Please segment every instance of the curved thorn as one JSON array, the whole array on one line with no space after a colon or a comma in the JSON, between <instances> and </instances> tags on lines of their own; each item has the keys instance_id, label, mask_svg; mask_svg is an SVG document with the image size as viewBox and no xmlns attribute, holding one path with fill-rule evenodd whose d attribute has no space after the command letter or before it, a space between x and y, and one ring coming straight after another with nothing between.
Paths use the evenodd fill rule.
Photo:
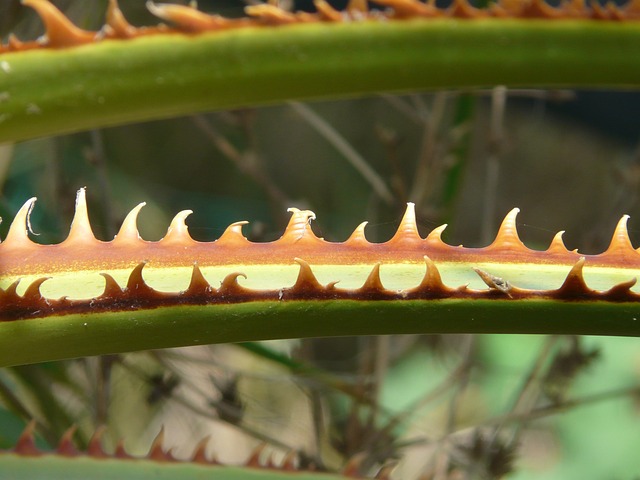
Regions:
<instances>
[{"instance_id":1,"label":"curved thorn","mask_svg":"<svg viewBox=\"0 0 640 480\"><path fill-rule=\"evenodd\" d=\"M585 257L580 257L573 267L571 269L564 281L561 287L554 292L556 297L563 298L579 298L587 296L594 293L594 291L588 287L584 279L583 273L583 269L585 261Z\"/></svg>"},{"instance_id":2,"label":"curved thorn","mask_svg":"<svg viewBox=\"0 0 640 480\"><path fill-rule=\"evenodd\" d=\"M255 5L249 5L244 7L244 11L248 16L253 17L269 25L284 25L297 22L295 15L280 8L274 5L266 4L257 4Z\"/></svg>"},{"instance_id":3,"label":"curved thorn","mask_svg":"<svg viewBox=\"0 0 640 480\"><path fill-rule=\"evenodd\" d=\"M115 279L109 274L104 272L99 274L104 277L105 281L105 286L102 294L97 298L117 298L122 297L124 292Z\"/></svg>"},{"instance_id":4,"label":"curved thorn","mask_svg":"<svg viewBox=\"0 0 640 480\"><path fill-rule=\"evenodd\" d=\"M216 463L208 459L206 452L211 436L207 435L198 442L194 449L193 453L191 457L191 462L195 463L204 464L209 464Z\"/></svg>"},{"instance_id":5,"label":"curved thorn","mask_svg":"<svg viewBox=\"0 0 640 480\"><path fill-rule=\"evenodd\" d=\"M262 467L261 458L263 452L266 448L266 444L262 443L255 448L252 452L250 456L245 463L245 466L250 467L258 468Z\"/></svg>"},{"instance_id":6,"label":"curved thorn","mask_svg":"<svg viewBox=\"0 0 640 480\"><path fill-rule=\"evenodd\" d=\"M17 299L19 296L17 293L17 288L21 281L21 279L18 279L13 282L5 289L4 290L4 297L7 298Z\"/></svg>"},{"instance_id":7,"label":"curved thorn","mask_svg":"<svg viewBox=\"0 0 640 480\"><path fill-rule=\"evenodd\" d=\"M342 15L340 11L334 8L325 0L314 0L314 5L316 9L322 20L326 20L336 22L342 21Z\"/></svg>"},{"instance_id":8,"label":"curved thorn","mask_svg":"<svg viewBox=\"0 0 640 480\"><path fill-rule=\"evenodd\" d=\"M516 220L520 209L518 208L514 208L506 215L499 229L496 237L492 244L487 247L487 249L502 250L509 250L521 252L524 252L529 250L520 239L517 232Z\"/></svg>"},{"instance_id":9,"label":"curved thorn","mask_svg":"<svg viewBox=\"0 0 640 480\"><path fill-rule=\"evenodd\" d=\"M466 0L454 0L451 6L447 12L448 15L457 18L463 18L468 19L483 18L489 16L489 12L485 9L481 9L474 7L471 3Z\"/></svg>"},{"instance_id":10,"label":"curved thorn","mask_svg":"<svg viewBox=\"0 0 640 480\"><path fill-rule=\"evenodd\" d=\"M238 282L238 277L247 278L246 274L238 272L233 272L233 273L226 275L218 289L218 293L222 299L226 296L240 295L248 293L250 290L242 286Z\"/></svg>"},{"instance_id":11,"label":"curved thorn","mask_svg":"<svg viewBox=\"0 0 640 480\"><path fill-rule=\"evenodd\" d=\"M43 283L52 277L42 277L44 278L39 278L33 281L27 288L23 296L24 299L35 302L39 302L45 299L44 298L40 291L40 288Z\"/></svg>"},{"instance_id":12,"label":"curved thorn","mask_svg":"<svg viewBox=\"0 0 640 480\"><path fill-rule=\"evenodd\" d=\"M122 439L117 442L113 456L114 458L123 459L131 459L132 457L133 456L129 455L124 446L124 442Z\"/></svg>"},{"instance_id":13,"label":"curved thorn","mask_svg":"<svg viewBox=\"0 0 640 480\"><path fill-rule=\"evenodd\" d=\"M630 215L623 215L617 224L609 246L603 255L623 255L632 251L635 252L630 240L628 233L627 224Z\"/></svg>"},{"instance_id":14,"label":"curved thorn","mask_svg":"<svg viewBox=\"0 0 640 480\"><path fill-rule=\"evenodd\" d=\"M164 426L162 426L159 432L154 439L151 445L148 453L146 457L148 459L161 462L174 460L170 450L165 451L163 448L164 438Z\"/></svg>"},{"instance_id":15,"label":"curved thorn","mask_svg":"<svg viewBox=\"0 0 640 480\"><path fill-rule=\"evenodd\" d=\"M89 441L87 448L87 455L94 458L105 458L109 457L103 448L102 443L102 439L106 430L106 425L102 425L97 428Z\"/></svg>"},{"instance_id":16,"label":"curved thorn","mask_svg":"<svg viewBox=\"0 0 640 480\"><path fill-rule=\"evenodd\" d=\"M638 298L638 297L635 293L631 291L631 288L635 286L637 282L637 278L635 277L627 281L622 282L613 286L613 287L606 291L602 292L602 296L609 300L627 301L631 301Z\"/></svg>"},{"instance_id":17,"label":"curved thorn","mask_svg":"<svg viewBox=\"0 0 640 480\"><path fill-rule=\"evenodd\" d=\"M30 216L36 201L36 197L32 197L20 208L10 226L6 238L2 244L14 247L20 247L34 244L33 243L28 236L29 232L33 233L30 222Z\"/></svg>"},{"instance_id":18,"label":"curved thorn","mask_svg":"<svg viewBox=\"0 0 640 480\"><path fill-rule=\"evenodd\" d=\"M374 478L376 480L391 480L391 475L392 471L396 468L397 464L398 463L391 463L393 464L384 465L382 466Z\"/></svg>"},{"instance_id":19,"label":"curved thorn","mask_svg":"<svg viewBox=\"0 0 640 480\"><path fill-rule=\"evenodd\" d=\"M77 427L73 425L64 432L58 444L56 451L59 455L67 457L74 457L79 455L78 451L73 443L73 437L76 431Z\"/></svg>"},{"instance_id":20,"label":"curved thorn","mask_svg":"<svg viewBox=\"0 0 640 480\"><path fill-rule=\"evenodd\" d=\"M251 243L244 236L242 232L242 227L248 224L248 221L238 221L240 222L235 222L228 226L223 233L215 243L219 245L232 246L245 246Z\"/></svg>"},{"instance_id":21,"label":"curved thorn","mask_svg":"<svg viewBox=\"0 0 640 480\"><path fill-rule=\"evenodd\" d=\"M128 213L123 221L121 226L117 234L114 238L114 244L121 244L119 243L130 244L142 240L139 234L137 223L137 219L141 210L146 204L146 202L141 202Z\"/></svg>"},{"instance_id":22,"label":"curved thorn","mask_svg":"<svg viewBox=\"0 0 640 480\"><path fill-rule=\"evenodd\" d=\"M389 7L393 10L393 18L403 19L421 17L430 18L444 15L443 12L435 6L434 2L418 2L411 0L376 0L376 3L384 6Z\"/></svg>"},{"instance_id":23,"label":"curved thorn","mask_svg":"<svg viewBox=\"0 0 640 480\"><path fill-rule=\"evenodd\" d=\"M96 36L96 32L91 32L81 29L75 25L59 10L51 3L46 0L22 0L23 5L33 8L38 14L45 25L46 33L47 45L55 48L66 47L85 44L94 41Z\"/></svg>"},{"instance_id":24,"label":"curved thorn","mask_svg":"<svg viewBox=\"0 0 640 480\"><path fill-rule=\"evenodd\" d=\"M294 450L290 450L285 456L281 464L280 469L284 471L297 471L296 464L297 452Z\"/></svg>"},{"instance_id":25,"label":"curved thorn","mask_svg":"<svg viewBox=\"0 0 640 480\"><path fill-rule=\"evenodd\" d=\"M563 240L563 236L565 232L564 230L556 233L545 253L556 254L566 254L571 252L566 248Z\"/></svg>"},{"instance_id":26,"label":"curved thorn","mask_svg":"<svg viewBox=\"0 0 640 480\"><path fill-rule=\"evenodd\" d=\"M32 419L25 427L19 437L13 450L14 453L21 456L38 456L44 454L36 447L35 442L34 435L36 427L36 421Z\"/></svg>"},{"instance_id":27,"label":"curved thorn","mask_svg":"<svg viewBox=\"0 0 640 480\"><path fill-rule=\"evenodd\" d=\"M302 259L297 257L293 259L300 267L297 279L294 285L286 290L296 293L316 293L316 294L325 290L324 286L320 284L308 263Z\"/></svg>"},{"instance_id":28,"label":"curved thorn","mask_svg":"<svg viewBox=\"0 0 640 480\"><path fill-rule=\"evenodd\" d=\"M118 0L109 0L106 17L106 23L105 27L108 33L116 36L120 38L129 38L134 36L137 29L127 21L118 5Z\"/></svg>"},{"instance_id":29,"label":"curved thorn","mask_svg":"<svg viewBox=\"0 0 640 480\"><path fill-rule=\"evenodd\" d=\"M437 227L430 232L426 237L425 241L430 243L434 243L438 245L446 245L444 241L443 241L441 237L443 232L447 228L448 224L444 224Z\"/></svg>"},{"instance_id":30,"label":"curved thorn","mask_svg":"<svg viewBox=\"0 0 640 480\"><path fill-rule=\"evenodd\" d=\"M194 212L191 210L184 210L177 213L171 222L166 235L160 241L160 243L178 243L193 242L193 240L188 232L188 228L185 222L186 218Z\"/></svg>"},{"instance_id":31,"label":"curved thorn","mask_svg":"<svg viewBox=\"0 0 640 480\"><path fill-rule=\"evenodd\" d=\"M154 297L161 296L161 294L149 286L145 281L142 275L142 272L147 262L140 262L131 272L127 282L126 291L129 295L133 295L136 297Z\"/></svg>"},{"instance_id":32,"label":"curved thorn","mask_svg":"<svg viewBox=\"0 0 640 480\"><path fill-rule=\"evenodd\" d=\"M408 291L408 293L428 293L440 296L455 290L446 286L443 282L439 271L436 265L431 258L425 255L424 259L426 266L426 272L420 284L416 287Z\"/></svg>"},{"instance_id":33,"label":"curved thorn","mask_svg":"<svg viewBox=\"0 0 640 480\"><path fill-rule=\"evenodd\" d=\"M319 240L313 232L310 226L310 222L316 219L315 213L309 210L300 210L296 208L288 208L286 211L292 214L284 233L278 242L296 243L302 240Z\"/></svg>"},{"instance_id":34,"label":"curved thorn","mask_svg":"<svg viewBox=\"0 0 640 480\"><path fill-rule=\"evenodd\" d=\"M365 232L365 228L368 223L366 221L359 224L350 236L346 241L345 244L354 245L364 245L369 244L366 238Z\"/></svg>"},{"instance_id":35,"label":"curved thorn","mask_svg":"<svg viewBox=\"0 0 640 480\"><path fill-rule=\"evenodd\" d=\"M167 4L157 4L152 1L147 1L146 6L150 13L163 20L173 23L181 30L188 32L197 33L226 27L231 23L228 19L215 15L209 15L190 6Z\"/></svg>"}]
</instances>

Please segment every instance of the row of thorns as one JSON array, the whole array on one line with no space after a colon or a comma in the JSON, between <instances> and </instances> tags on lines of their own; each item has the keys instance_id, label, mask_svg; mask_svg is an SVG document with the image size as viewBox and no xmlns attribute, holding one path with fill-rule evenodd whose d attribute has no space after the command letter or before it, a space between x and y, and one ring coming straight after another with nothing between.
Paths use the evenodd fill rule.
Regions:
<instances>
[{"instance_id":1,"label":"row of thorns","mask_svg":"<svg viewBox=\"0 0 640 480\"><path fill-rule=\"evenodd\" d=\"M216 14L207 14L192 6L146 3L150 12L162 20L170 23L172 27L162 24L151 27L134 27L127 21L116 0L109 0L105 26L98 32L84 30L76 26L59 10L47 0L23 0L23 4L35 9L45 25L47 35L36 41L22 42L12 34L5 45L0 45L0 53L38 48L63 48L90 43L104 39L126 39L155 34L183 33L196 34L206 32L258 26L274 26L320 22L348 22L368 20L404 20L418 18L438 18L447 17L467 19L490 18L555 19L587 19L613 21L640 20L640 0L631 0L622 7L610 1L602 5L595 1L588 3L584 0L565 0L555 7L542 0L501 0L490 3L487 8L477 8L467 0L453 0L449 7L439 8L434 0L424 2L417 0L375 0L373 4L384 8L370 8L368 0L350 0L344 11L338 10L325 0L313 0L317 12L289 11L282 7L277 0L245 7L246 18L226 18Z\"/></svg>"}]
</instances>

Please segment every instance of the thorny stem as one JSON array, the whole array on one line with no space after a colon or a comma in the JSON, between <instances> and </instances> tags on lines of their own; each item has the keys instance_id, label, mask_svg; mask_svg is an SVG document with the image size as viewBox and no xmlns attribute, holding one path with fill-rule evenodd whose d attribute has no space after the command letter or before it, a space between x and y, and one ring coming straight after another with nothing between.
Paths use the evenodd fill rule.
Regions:
<instances>
[{"instance_id":1,"label":"thorny stem","mask_svg":"<svg viewBox=\"0 0 640 480\"><path fill-rule=\"evenodd\" d=\"M198 112L294 100L332 98L384 92L403 92L437 88L485 87L490 85L521 86L636 86L640 84L640 64L628 60L635 57L640 45L640 22L591 22L584 20L489 19L473 21L454 19L418 19L402 21L299 24L276 28L250 28L195 35L149 35L130 40L115 40L56 50L33 50L0 54L0 92L8 92L3 107L0 142L24 140L28 138ZM119 82L107 81L115 76Z\"/></svg>"}]
</instances>

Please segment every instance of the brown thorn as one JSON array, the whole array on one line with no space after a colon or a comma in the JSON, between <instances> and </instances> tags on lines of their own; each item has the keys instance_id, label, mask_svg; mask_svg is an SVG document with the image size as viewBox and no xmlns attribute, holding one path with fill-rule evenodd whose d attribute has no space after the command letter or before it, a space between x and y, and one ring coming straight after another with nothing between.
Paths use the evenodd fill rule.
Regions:
<instances>
[{"instance_id":1,"label":"brown thorn","mask_svg":"<svg viewBox=\"0 0 640 480\"><path fill-rule=\"evenodd\" d=\"M549 246L546 251L546 253L553 254L565 254L570 253L566 247L563 240L563 236L566 231L559 231L553 238Z\"/></svg>"},{"instance_id":2,"label":"brown thorn","mask_svg":"<svg viewBox=\"0 0 640 480\"><path fill-rule=\"evenodd\" d=\"M117 298L123 296L123 291L114 278L110 274L106 273L100 273L100 275L104 277L105 281L105 285L103 293L98 298Z\"/></svg>"},{"instance_id":3,"label":"brown thorn","mask_svg":"<svg viewBox=\"0 0 640 480\"><path fill-rule=\"evenodd\" d=\"M417 228L415 210L415 204L408 201L405 212L398 228L394 236L386 243L392 244L409 241L413 241L417 240L422 241Z\"/></svg>"},{"instance_id":4,"label":"brown thorn","mask_svg":"<svg viewBox=\"0 0 640 480\"><path fill-rule=\"evenodd\" d=\"M606 291L601 294L607 299L610 300L629 301L638 297L630 290L637 283L637 279L635 277L627 281L622 282L613 286L613 287Z\"/></svg>"},{"instance_id":5,"label":"brown thorn","mask_svg":"<svg viewBox=\"0 0 640 480\"><path fill-rule=\"evenodd\" d=\"M598 2L592 2L591 7L591 17L598 20L610 20L616 16L612 8L618 8L608 2L602 5Z\"/></svg>"},{"instance_id":6,"label":"brown thorn","mask_svg":"<svg viewBox=\"0 0 640 480\"><path fill-rule=\"evenodd\" d=\"M266 448L266 444L262 443L255 448L252 452L250 456L246 461L245 466L249 467L260 468L262 467L261 457L263 452Z\"/></svg>"},{"instance_id":7,"label":"brown thorn","mask_svg":"<svg viewBox=\"0 0 640 480\"><path fill-rule=\"evenodd\" d=\"M617 15L617 19L624 20L636 20L640 19L640 0L630 0L626 5L618 9Z\"/></svg>"},{"instance_id":8,"label":"brown thorn","mask_svg":"<svg viewBox=\"0 0 640 480\"><path fill-rule=\"evenodd\" d=\"M309 210L300 210L296 208L288 208L287 212L293 213L292 214L284 233L278 242L295 243L306 240L318 240L310 226L310 222L316 219L315 213Z\"/></svg>"},{"instance_id":9,"label":"brown thorn","mask_svg":"<svg viewBox=\"0 0 640 480\"><path fill-rule=\"evenodd\" d=\"M52 277L42 277L44 278L39 278L33 281L27 288L23 296L24 300L35 301L40 301L44 299L40 291L40 288L43 283Z\"/></svg>"},{"instance_id":10,"label":"brown thorn","mask_svg":"<svg viewBox=\"0 0 640 480\"><path fill-rule=\"evenodd\" d=\"M133 458L127 452L124 446L124 442L122 439L117 442L113 456L114 458L123 459L128 459Z\"/></svg>"},{"instance_id":11,"label":"brown thorn","mask_svg":"<svg viewBox=\"0 0 640 480\"><path fill-rule=\"evenodd\" d=\"M171 453L171 449L166 451L163 449L164 437L164 426L163 426L153 441L146 458L152 460L160 462L170 461L174 461L175 459Z\"/></svg>"},{"instance_id":12,"label":"brown thorn","mask_svg":"<svg viewBox=\"0 0 640 480\"><path fill-rule=\"evenodd\" d=\"M446 245L441 238L442 234L448 225L444 224L432 230L428 235L425 240L427 243L436 244L437 246L441 246Z\"/></svg>"},{"instance_id":13,"label":"brown thorn","mask_svg":"<svg viewBox=\"0 0 640 480\"><path fill-rule=\"evenodd\" d=\"M624 255L635 251L629 238L627 224L629 216L624 214L617 224L609 246L603 255Z\"/></svg>"},{"instance_id":14,"label":"brown thorn","mask_svg":"<svg viewBox=\"0 0 640 480\"><path fill-rule=\"evenodd\" d=\"M529 250L523 243L518 236L516 223L517 215L520 211L518 208L514 208L506 215L500 226L495 240L486 248L493 250L506 250L517 251L520 253L525 252Z\"/></svg>"},{"instance_id":15,"label":"brown thorn","mask_svg":"<svg viewBox=\"0 0 640 480\"><path fill-rule=\"evenodd\" d=\"M233 272L233 273L226 275L217 291L217 296L223 300L227 297L231 298L250 295L253 291L240 285L238 282L238 277L247 278L246 274L239 272Z\"/></svg>"},{"instance_id":16,"label":"brown thorn","mask_svg":"<svg viewBox=\"0 0 640 480\"><path fill-rule=\"evenodd\" d=\"M392 17L399 19L421 17L430 18L442 15L442 11L430 3L424 3L412 0L374 0L376 4L378 4L389 7L393 10Z\"/></svg>"},{"instance_id":17,"label":"brown thorn","mask_svg":"<svg viewBox=\"0 0 640 480\"><path fill-rule=\"evenodd\" d=\"M426 292L440 295L444 295L455 290L446 286L443 282L439 271L432 259L425 255L424 258L426 266L426 272L420 284L416 287L408 291L411 293L421 293Z\"/></svg>"},{"instance_id":18,"label":"brown thorn","mask_svg":"<svg viewBox=\"0 0 640 480\"><path fill-rule=\"evenodd\" d=\"M142 276L142 272L147 262L141 262L135 267L130 274L127 284L126 291L129 294L137 296L146 295L158 295L157 291L147 285Z\"/></svg>"},{"instance_id":19,"label":"brown thorn","mask_svg":"<svg viewBox=\"0 0 640 480\"><path fill-rule=\"evenodd\" d=\"M43 454L35 445L34 433L36 428L36 420L31 420L25 427L19 437L13 450L14 453L21 456L39 456Z\"/></svg>"},{"instance_id":20,"label":"brown thorn","mask_svg":"<svg viewBox=\"0 0 640 480\"><path fill-rule=\"evenodd\" d=\"M491 290L495 290L503 293L511 299L511 292L513 288L509 282L500 277L495 276L483 270L473 266L473 269L483 281Z\"/></svg>"},{"instance_id":21,"label":"brown thorn","mask_svg":"<svg viewBox=\"0 0 640 480\"><path fill-rule=\"evenodd\" d=\"M260 21L268 25L284 25L298 22L295 15L276 6L267 4L259 4L257 5L250 5L245 7L244 10L248 16L256 18Z\"/></svg>"},{"instance_id":22,"label":"brown thorn","mask_svg":"<svg viewBox=\"0 0 640 480\"><path fill-rule=\"evenodd\" d=\"M330 21L335 22L341 22L343 19L341 12L333 8L327 1L323 0L314 0L314 4L321 18L321 19Z\"/></svg>"},{"instance_id":23,"label":"brown thorn","mask_svg":"<svg viewBox=\"0 0 640 480\"><path fill-rule=\"evenodd\" d=\"M194 242L188 231L188 228L185 222L186 218L194 212L191 210L184 210L177 213L171 222L166 235L160 240L160 244L175 243L184 244Z\"/></svg>"},{"instance_id":24,"label":"brown thorn","mask_svg":"<svg viewBox=\"0 0 640 480\"><path fill-rule=\"evenodd\" d=\"M17 288L19 284L21 281L21 279L18 279L13 282L3 291L5 295L3 295L5 299L9 298L16 299L20 297L17 293Z\"/></svg>"},{"instance_id":25,"label":"brown thorn","mask_svg":"<svg viewBox=\"0 0 640 480\"><path fill-rule=\"evenodd\" d=\"M296 257L294 260L300 267L297 279L294 285L287 290L297 293L317 293L326 290L326 287L321 285L315 276L309 264L302 259Z\"/></svg>"},{"instance_id":26,"label":"brown thorn","mask_svg":"<svg viewBox=\"0 0 640 480\"><path fill-rule=\"evenodd\" d=\"M193 33L198 33L228 27L231 21L217 15L210 15L200 11L190 6L166 4L156 4L151 1L147 1L146 5L148 10L154 15L161 19L175 24L177 28L183 31Z\"/></svg>"},{"instance_id":27,"label":"brown thorn","mask_svg":"<svg viewBox=\"0 0 640 480\"><path fill-rule=\"evenodd\" d=\"M199 295L212 293L213 289L204 276L196 262L193 264L191 279L187 290L184 292L188 295Z\"/></svg>"},{"instance_id":28,"label":"brown thorn","mask_svg":"<svg viewBox=\"0 0 640 480\"><path fill-rule=\"evenodd\" d=\"M220 237L216 242L216 245L235 246L245 246L250 243L244 236L242 232L242 226L246 225L250 222L244 221L235 222L228 226Z\"/></svg>"},{"instance_id":29,"label":"brown thorn","mask_svg":"<svg viewBox=\"0 0 640 480\"><path fill-rule=\"evenodd\" d=\"M206 454L206 450L211 437L212 436L208 435L203 438L199 441L194 449L191 459L192 463L207 464L216 463L209 460Z\"/></svg>"},{"instance_id":30,"label":"brown thorn","mask_svg":"<svg viewBox=\"0 0 640 480\"><path fill-rule=\"evenodd\" d=\"M120 38L130 38L136 35L136 28L127 21L119 7L117 0L110 0L107 9L105 30L108 36L114 36Z\"/></svg>"},{"instance_id":31,"label":"brown thorn","mask_svg":"<svg viewBox=\"0 0 640 480\"><path fill-rule=\"evenodd\" d=\"M89 219L86 198L86 190L84 187L78 190L76 199L74 216L71 225L69 233L63 244L76 243L80 244L85 248L97 241L92 231Z\"/></svg>"},{"instance_id":32,"label":"brown thorn","mask_svg":"<svg viewBox=\"0 0 640 480\"><path fill-rule=\"evenodd\" d=\"M140 211L146 204L146 202L142 202L135 207L128 213L123 221L119 231L114 239L114 244L124 243L129 244L142 240L139 234L137 223L137 219Z\"/></svg>"},{"instance_id":33,"label":"brown thorn","mask_svg":"<svg viewBox=\"0 0 640 480\"><path fill-rule=\"evenodd\" d=\"M75 25L59 10L51 3L46 0L22 0L22 4L35 9L45 25L46 33L47 45L54 48L66 47L85 44L94 41L97 33L84 30L79 28Z\"/></svg>"},{"instance_id":34,"label":"brown thorn","mask_svg":"<svg viewBox=\"0 0 640 480\"><path fill-rule=\"evenodd\" d=\"M30 216L37 198L33 197L22 206L16 215L9 228L9 230L3 244L15 247L24 246L33 244L27 234L32 231L30 223Z\"/></svg>"},{"instance_id":35,"label":"brown thorn","mask_svg":"<svg viewBox=\"0 0 640 480\"><path fill-rule=\"evenodd\" d=\"M73 443L73 437L77 428L75 425L65 431L62 436L57 447L56 452L60 455L66 457L73 457L78 456L79 452L78 451Z\"/></svg>"},{"instance_id":36,"label":"brown thorn","mask_svg":"<svg viewBox=\"0 0 640 480\"><path fill-rule=\"evenodd\" d=\"M453 2L447 13L453 17L469 19L482 18L489 16L488 11L484 9L479 9L473 6L466 0L453 0Z\"/></svg>"},{"instance_id":37,"label":"brown thorn","mask_svg":"<svg viewBox=\"0 0 640 480\"><path fill-rule=\"evenodd\" d=\"M365 228L368 222L363 222L359 224L350 236L346 241L345 244L354 245L358 245L369 244L366 238L365 232Z\"/></svg>"},{"instance_id":38,"label":"brown thorn","mask_svg":"<svg viewBox=\"0 0 640 480\"><path fill-rule=\"evenodd\" d=\"M285 456L281 464L280 469L284 471L297 471L296 464L297 452L294 450L290 450Z\"/></svg>"},{"instance_id":39,"label":"brown thorn","mask_svg":"<svg viewBox=\"0 0 640 480\"><path fill-rule=\"evenodd\" d=\"M104 450L102 444L102 439L106 430L106 426L102 425L97 428L89 441L86 452L88 456L95 458L105 458L109 457Z\"/></svg>"},{"instance_id":40,"label":"brown thorn","mask_svg":"<svg viewBox=\"0 0 640 480\"><path fill-rule=\"evenodd\" d=\"M583 268L585 261L585 257L581 257L571 269L564 281L561 287L554 292L556 296L562 299L567 298L568 299L587 296L594 293L594 291L588 287L584 279L583 272Z\"/></svg>"},{"instance_id":41,"label":"brown thorn","mask_svg":"<svg viewBox=\"0 0 640 480\"><path fill-rule=\"evenodd\" d=\"M373 267L362 287L358 289L358 293L380 293L385 292L385 288L381 282L380 273L380 263L376 263Z\"/></svg>"}]
</instances>

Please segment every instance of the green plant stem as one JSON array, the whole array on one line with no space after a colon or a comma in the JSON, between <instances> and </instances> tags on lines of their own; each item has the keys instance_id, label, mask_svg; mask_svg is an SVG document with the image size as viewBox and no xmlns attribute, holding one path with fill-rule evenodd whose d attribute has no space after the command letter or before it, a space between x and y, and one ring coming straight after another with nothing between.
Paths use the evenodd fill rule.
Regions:
<instances>
[{"instance_id":1,"label":"green plant stem","mask_svg":"<svg viewBox=\"0 0 640 480\"><path fill-rule=\"evenodd\" d=\"M0 143L202 111L281 102L287 100L335 98L383 92L403 92L428 89L490 86L498 84L509 86L640 87L640 62L634 61L640 48L640 22L597 22L582 20L509 20L417 19L401 21L304 24L270 28L250 28L196 35L171 34L142 37L132 40L115 40L58 50L46 49L0 54L4 67L0 72Z\"/></svg>"},{"instance_id":2,"label":"green plant stem","mask_svg":"<svg viewBox=\"0 0 640 480\"><path fill-rule=\"evenodd\" d=\"M346 477L336 474L305 472L283 472L264 468L228 467L194 464L196 463L162 463L144 460L108 459L81 457L74 458L48 455L37 457L24 457L12 455L1 455L0 460L0 480L5 479L18 480L22 479L37 480L68 480L94 478L114 480L119 479L133 480L154 478L160 480L215 478L217 480L299 480L346 480Z\"/></svg>"},{"instance_id":3,"label":"green plant stem","mask_svg":"<svg viewBox=\"0 0 640 480\"><path fill-rule=\"evenodd\" d=\"M92 355L190 345L288 338L359 335L454 333L529 333L640 336L640 305L636 303L621 303L533 300L497 300L438 300L366 301L338 300L273 302L261 301L227 305L169 307L128 312L106 313L100 315L80 314L53 316L41 319L0 322L0 366L22 364Z\"/></svg>"}]
</instances>

